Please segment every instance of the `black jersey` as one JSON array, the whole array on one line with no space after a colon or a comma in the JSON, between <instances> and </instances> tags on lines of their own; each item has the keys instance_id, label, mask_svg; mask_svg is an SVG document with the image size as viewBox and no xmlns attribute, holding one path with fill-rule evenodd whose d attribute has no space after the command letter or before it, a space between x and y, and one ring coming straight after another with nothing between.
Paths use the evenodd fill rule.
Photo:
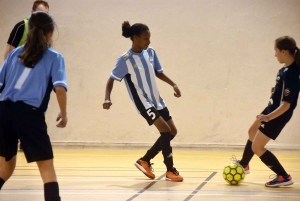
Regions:
<instances>
[{"instance_id":1,"label":"black jersey","mask_svg":"<svg viewBox=\"0 0 300 201\"><path fill-rule=\"evenodd\" d=\"M274 90L272 93L269 103L268 108L272 111L276 110L280 105L281 101L285 101L291 104L289 110L293 110L296 108L299 94L300 86L300 68L295 62L289 66L281 68L277 74L276 83Z\"/></svg>"},{"instance_id":2,"label":"black jersey","mask_svg":"<svg viewBox=\"0 0 300 201\"><path fill-rule=\"evenodd\" d=\"M7 43L8 44L16 48L19 44L22 38L25 28L25 23L23 19L22 21L21 21L15 25L12 31L11 32L8 40Z\"/></svg>"}]
</instances>

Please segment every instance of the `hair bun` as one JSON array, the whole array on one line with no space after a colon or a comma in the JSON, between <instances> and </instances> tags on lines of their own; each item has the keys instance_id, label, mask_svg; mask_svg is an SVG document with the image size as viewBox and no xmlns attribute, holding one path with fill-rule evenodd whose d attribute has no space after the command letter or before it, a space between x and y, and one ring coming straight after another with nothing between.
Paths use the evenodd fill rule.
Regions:
<instances>
[{"instance_id":1,"label":"hair bun","mask_svg":"<svg viewBox=\"0 0 300 201\"><path fill-rule=\"evenodd\" d=\"M124 38L129 38L131 36L131 32L130 27L131 29L130 23L128 21L124 21L122 25L122 36L126 37Z\"/></svg>"}]
</instances>

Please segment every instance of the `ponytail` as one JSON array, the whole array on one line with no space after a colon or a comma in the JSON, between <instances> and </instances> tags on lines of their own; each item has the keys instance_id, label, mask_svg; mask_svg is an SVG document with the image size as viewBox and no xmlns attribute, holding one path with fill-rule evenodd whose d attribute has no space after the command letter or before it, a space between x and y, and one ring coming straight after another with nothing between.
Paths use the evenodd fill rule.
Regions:
<instances>
[{"instance_id":1,"label":"ponytail","mask_svg":"<svg viewBox=\"0 0 300 201\"><path fill-rule=\"evenodd\" d=\"M30 68L34 68L34 67L42 57L44 52L48 49L49 46L51 46L51 37L49 37L49 33L51 35L54 30L54 26L55 24L51 16L44 12L34 12L31 16L28 23L29 23L29 30L23 50L22 54L19 57L21 61L25 66Z\"/></svg>"}]
</instances>

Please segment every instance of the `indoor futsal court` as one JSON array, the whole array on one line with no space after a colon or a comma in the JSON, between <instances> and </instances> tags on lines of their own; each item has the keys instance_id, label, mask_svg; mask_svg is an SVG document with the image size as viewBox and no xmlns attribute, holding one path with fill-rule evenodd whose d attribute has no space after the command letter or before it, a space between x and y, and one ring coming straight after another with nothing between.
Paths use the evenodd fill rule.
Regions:
<instances>
[{"instance_id":1,"label":"indoor futsal court","mask_svg":"<svg viewBox=\"0 0 300 201\"><path fill-rule=\"evenodd\" d=\"M52 92L45 116L48 134L53 148L54 164L61 200L66 201L195 201L204 200L221 201L225 200L300 201L300 111L299 104L294 110L291 118L275 140L270 139L265 148L274 154L285 170L291 176L294 184L271 188L264 185L276 177L271 164L269 169L263 162L263 157L255 155L249 163L251 174L244 174L247 166L241 166L245 178L237 185L230 185L224 179L224 172L230 163L238 164L231 158L242 159L246 143L249 144L249 128L270 102L273 96L272 87L279 83L280 70L285 64L279 63L275 40L282 36L292 36L297 43L295 54L300 45L300 0L171 0L167 1L157 0L146 1L124 0L48 0L48 12L56 23L52 38L52 48L63 56L65 64L67 89L67 106L68 122L65 128L57 128L56 118L61 109L57 103L56 93ZM158 55L161 68L155 70L157 87L153 84L151 74L136 74L136 79L144 88L146 80L152 85L144 90L151 92L158 105L163 101L169 111L168 117L147 108L148 117L138 114L140 110L131 84L126 76L148 63L142 62L132 65L132 71L122 72L116 70L120 58L136 61L136 55L133 50L136 39L132 29L126 39L122 25L123 21L129 21L131 26L136 23L145 23L148 27L147 34L151 49L149 55ZM16 167L12 176L6 181L0 191L0 201L44 201L43 181L36 162L27 163L24 151L18 149ZM0 0L0 62L2 67L9 37L15 40L17 35L9 36L17 23L30 17L34 0ZM172 147L169 155L164 147L151 161L155 179L148 179L134 164L147 153L159 137L163 145L163 136L172 134L172 129L165 131L161 125L154 122L155 115L167 123L166 118L171 117L178 131L174 139L168 138ZM182 182L167 181L166 169L169 158L173 159L175 167L183 178ZM115 81L109 102L106 94L111 78ZM161 70L173 81L168 83L158 75ZM153 88L159 88L159 93L163 100L156 96ZM288 96L291 91L283 90L281 98ZM113 103L104 109L104 104ZM154 125L149 126L152 118ZM0 75L0 90L2 85ZM0 170L4 165L0 163Z\"/></svg>"},{"instance_id":2,"label":"indoor futsal court","mask_svg":"<svg viewBox=\"0 0 300 201\"><path fill-rule=\"evenodd\" d=\"M165 181L165 168L162 162L163 158L160 154L153 162L154 172L157 177L154 181L147 178L140 172L136 168L133 164L137 156L144 153L139 149L97 149L82 150L74 149L57 149L55 152L55 164L57 173L61 188L60 193L63 200L88 200L92 201L101 200L122 200L126 201L171 200L182 201L213 200L261 200L263 201L300 200L300 173L297 168L300 164L299 151L288 151L276 152L285 165L293 176L294 184L288 187L272 188L268 188L264 187L264 183L269 180L270 170L266 168L256 156L251 163L251 173L247 175L242 183L237 186L231 186L226 183L222 176L223 170L223 166L230 162L231 154L238 156L239 151L204 150L200 150L180 149L173 152L177 155L176 167L184 178L184 182L173 182ZM2 191L0 195L1 200L10 201L19 200L21 196L23 201L39 201L43 199L41 181L38 170L35 164L27 164L23 157L22 153L19 153L18 164L13 177L8 182Z\"/></svg>"}]
</instances>

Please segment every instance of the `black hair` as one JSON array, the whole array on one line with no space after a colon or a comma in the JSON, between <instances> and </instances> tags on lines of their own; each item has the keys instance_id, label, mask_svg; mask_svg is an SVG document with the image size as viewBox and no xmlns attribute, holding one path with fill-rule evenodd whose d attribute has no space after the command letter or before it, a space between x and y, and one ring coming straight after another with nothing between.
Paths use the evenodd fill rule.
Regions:
<instances>
[{"instance_id":1,"label":"black hair","mask_svg":"<svg viewBox=\"0 0 300 201\"><path fill-rule=\"evenodd\" d=\"M126 38L131 38L129 39L133 40L133 36L136 35L136 36L140 36L142 32L147 31L149 31L149 29L147 25L140 23L136 23L131 26L129 22L128 21L124 21L122 24L122 36L124 36Z\"/></svg>"}]
</instances>

